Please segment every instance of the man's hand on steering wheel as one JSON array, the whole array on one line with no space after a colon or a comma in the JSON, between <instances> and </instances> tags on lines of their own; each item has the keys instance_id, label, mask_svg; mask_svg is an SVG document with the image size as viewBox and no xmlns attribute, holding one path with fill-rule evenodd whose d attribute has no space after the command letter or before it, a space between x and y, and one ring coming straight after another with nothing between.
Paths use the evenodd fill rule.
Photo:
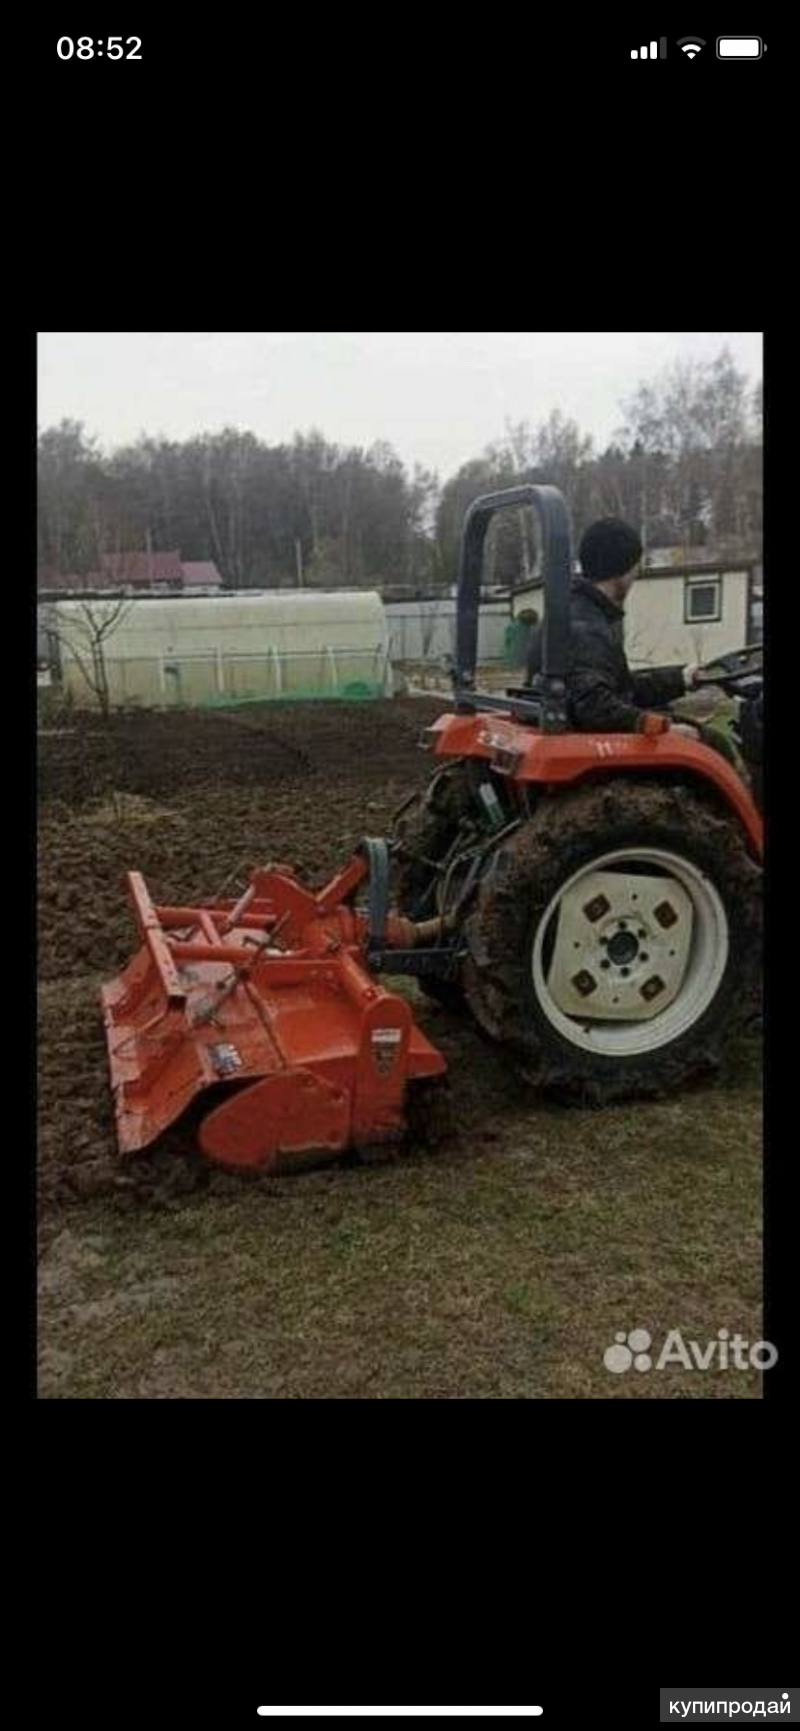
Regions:
<instances>
[{"instance_id":1,"label":"man's hand on steering wheel","mask_svg":"<svg viewBox=\"0 0 800 1731\"><path fill-rule=\"evenodd\" d=\"M725 654L705 664L692 664L684 670L684 680L691 676L693 690L706 686L715 686L730 695L750 698L757 695L763 680L763 645L751 645L743 649Z\"/></svg>"}]
</instances>

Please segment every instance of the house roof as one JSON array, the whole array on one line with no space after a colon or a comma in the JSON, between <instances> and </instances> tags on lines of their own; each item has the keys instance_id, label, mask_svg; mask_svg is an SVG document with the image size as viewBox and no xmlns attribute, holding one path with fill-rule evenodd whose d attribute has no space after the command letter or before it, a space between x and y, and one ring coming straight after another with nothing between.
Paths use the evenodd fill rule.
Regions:
<instances>
[{"instance_id":1,"label":"house roof","mask_svg":"<svg viewBox=\"0 0 800 1731\"><path fill-rule=\"evenodd\" d=\"M653 579L674 578L713 578L723 574L738 572L749 573L753 568L750 561L733 559L726 561L719 561L680 565L642 567L637 578L637 584ZM520 595L537 591L543 587L543 578L540 574L519 585L511 591L512 599Z\"/></svg>"},{"instance_id":2,"label":"house roof","mask_svg":"<svg viewBox=\"0 0 800 1731\"><path fill-rule=\"evenodd\" d=\"M221 579L218 569L213 561L185 561L181 562L185 582L193 586L208 585L221 585Z\"/></svg>"},{"instance_id":3,"label":"house roof","mask_svg":"<svg viewBox=\"0 0 800 1731\"><path fill-rule=\"evenodd\" d=\"M82 576L58 573L50 568L41 568L38 574L38 591L108 591L120 587L148 590L161 585L168 585L178 593L185 589L214 590L222 587L222 581L215 563L209 560L183 561L178 551L154 552L138 550L103 554L100 558L100 568Z\"/></svg>"},{"instance_id":4,"label":"house roof","mask_svg":"<svg viewBox=\"0 0 800 1731\"><path fill-rule=\"evenodd\" d=\"M141 551L105 554L101 555L101 568L104 575L118 581L127 583L174 582L179 583L183 582L183 568L179 552L175 550L168 552L155 552Z\"/></svg>"}]
</instances>

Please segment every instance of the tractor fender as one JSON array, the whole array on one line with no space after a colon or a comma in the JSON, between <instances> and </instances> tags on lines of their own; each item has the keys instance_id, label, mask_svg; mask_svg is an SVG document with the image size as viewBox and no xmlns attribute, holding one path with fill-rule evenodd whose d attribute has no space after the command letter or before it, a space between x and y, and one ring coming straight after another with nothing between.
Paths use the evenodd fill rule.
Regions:
<instances>
[{"instance_id":1,"label":"tractor fender","mask_svg":"<svg viewBox=\"0 0 800 1731\"><path fill-rule=\"evenodd\" d=\"M751 852L761 863L764 849L763 820L739 775L718 752L671 729L656 735L617 733L594 734L571 732L547 734L520 724L498 712L470 715L445 714L430 728L435 756L484 760L492 770L513 782L553 788L607 775L661 775L711 789L736 817L744 830Z\"/></svg>"}]
</instances>

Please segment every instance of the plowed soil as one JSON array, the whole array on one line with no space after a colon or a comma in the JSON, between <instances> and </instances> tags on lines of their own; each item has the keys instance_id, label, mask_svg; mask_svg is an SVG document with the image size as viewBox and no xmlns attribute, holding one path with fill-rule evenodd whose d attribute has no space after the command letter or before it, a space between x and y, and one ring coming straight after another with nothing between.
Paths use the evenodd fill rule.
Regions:
<instances>
[{"instance_id":1,"label":"plowed soil","mask_svg":"<svg viewBox=\"0 0 800 1731\"><path fill-rule=\"evenodd\" d=\"M221 891L227 880L243 882L251 868L272 859L290 862L309 883L322 883L348 856L364 834L386 834L395 805L430 773L430 759L418 744L425 726L444 706L438 701L405 699L390 703L265 707L229 715L193 713L138 715L116 719L104 729L93 716L78 716L66 730L44 730L39 740L39 821L38 924L40 1047L40 1189L47 1203L90 1192L146 1185L165 1162L143 1160L126 1178L115 1152L98 997L98 986L125 965L137 942L124 882L126 870L141 869L156 900L190 903Z\"/></svg>"}]
</instances>

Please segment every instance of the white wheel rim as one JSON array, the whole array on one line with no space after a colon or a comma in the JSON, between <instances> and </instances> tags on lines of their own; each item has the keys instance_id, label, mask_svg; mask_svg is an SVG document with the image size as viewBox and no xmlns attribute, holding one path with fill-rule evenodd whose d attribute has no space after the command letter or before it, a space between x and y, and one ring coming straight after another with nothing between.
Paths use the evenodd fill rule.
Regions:
<instances>
[{"instance_id":1,"label":"white wheel rim","mask_svg":"<svg viewBox=\"0 0 800 1731\"><path fill-rule=\"evenodd\" d=\"M729 953L728 921L723 903L712 881L692 862L666 850L651 848L617 850L594 859L560 886L538 924L532 947L532 975L537 1001L552 1026L573 1045L596 1054L620 1058L652 1052L676 1041L702 1017L716 994L725 972ZM647 968L628 967L622 990L627 991L632 1014L632 993L658 978L670 1000L663 1010L643 1009L641 1020L595 1020L587 1007L582 1013L571 1007L572 988L564 986L564 971L558 951L559 933L545 971L544 949L555 915L576 902L570 891L610 869L613 873L605 887L619 878L619 903L614 907L614 892L609 888L610 913L602 922L607 933L610 919L620 927L631 923L629 897L639 875L646 886L656 875L663 880L665 896L684 909L691 903L691 935L683 959L678 942L674 952L656 935L661 947L649 978L641 979ZM599 959L603 952L581 933L577 969L597 983L622 972L620 965ZM652 918L645 924L651 937ZM619 871L626 862L630 870Z\"/></svg>"}]
</instances>

